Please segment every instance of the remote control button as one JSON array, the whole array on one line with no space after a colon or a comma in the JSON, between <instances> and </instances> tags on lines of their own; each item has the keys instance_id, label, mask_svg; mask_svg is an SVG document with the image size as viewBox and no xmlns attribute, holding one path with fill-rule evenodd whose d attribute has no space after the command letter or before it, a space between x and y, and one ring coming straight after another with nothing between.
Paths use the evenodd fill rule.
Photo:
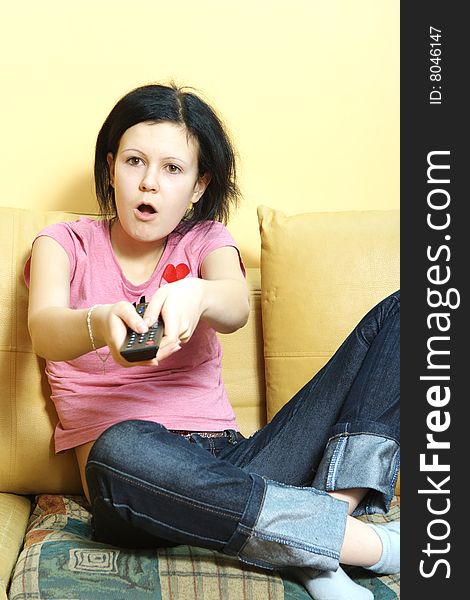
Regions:
<instances>
[{"instance_id":1,"label":"remote control button","mask_svg":"<svg viewBox=\"0 0 470 600\"><path fill-rule=\"evenodd\" d=\"M128 328L127 337L124 343L120 354L129 361L134 362L141 360L148 360L155 357L158 349L159 344L163 334L163 323L160 318L150 328L149 326L147 333L143 334L134 331ZM138 304L134 303L137 313L142 317L147 307L144 296Z\"/></svg>"}]
</instances>

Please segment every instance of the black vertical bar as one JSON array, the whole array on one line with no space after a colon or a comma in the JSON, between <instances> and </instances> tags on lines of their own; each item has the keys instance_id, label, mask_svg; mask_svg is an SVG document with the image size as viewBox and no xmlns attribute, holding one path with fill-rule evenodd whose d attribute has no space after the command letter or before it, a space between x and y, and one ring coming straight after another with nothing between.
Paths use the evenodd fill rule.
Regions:
<instances>
[{"instance_id":1,"label":"black vertical bar","mask_svg":"<svg viewBox=\"0 0 470 600\"><path fill-rule=\"evenodd\" d=\"M422 598L426 600L467 597L466 576L470 571L465 550L469 527L467 516L470 451L466 417L470 396L465 384L465 373L470 372L469 263L470 220L466 216L470 196L467 182L470 163L468 147L470 107L464 107L469 69L467 27L463 12L464 3L426 0L401 3L401 108L402 354L402 477L401 492L402 548L401 599Z\"/></svg>"}]
</instances>

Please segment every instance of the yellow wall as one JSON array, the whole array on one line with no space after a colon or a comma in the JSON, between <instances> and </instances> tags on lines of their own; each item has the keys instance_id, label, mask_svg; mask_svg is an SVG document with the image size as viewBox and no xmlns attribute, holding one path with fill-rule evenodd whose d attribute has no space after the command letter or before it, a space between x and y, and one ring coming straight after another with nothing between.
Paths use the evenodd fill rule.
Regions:
<instances>
[{"instance_id":1,"label":"yellow wall","mask_svg":"<svg viewBox=\"0 0 470 600\"><path fill-rule=\"evenodd\" d=\"M224 117L240 153L240 181L244 196L242 207L229 225L242 246L248 265L257 263L259 249L256 208L259 203L286 210L288 214L316 210L399 208L399 4L398 0L179 0L172 2L157 0L20 0L2 6L0 115L2 125L0 151L3 196L0 205L67 210L95 210L92 176L93 147L99 127L118 97L139 84L172 80L201 89Z\"/></svg>"}]
</instances>

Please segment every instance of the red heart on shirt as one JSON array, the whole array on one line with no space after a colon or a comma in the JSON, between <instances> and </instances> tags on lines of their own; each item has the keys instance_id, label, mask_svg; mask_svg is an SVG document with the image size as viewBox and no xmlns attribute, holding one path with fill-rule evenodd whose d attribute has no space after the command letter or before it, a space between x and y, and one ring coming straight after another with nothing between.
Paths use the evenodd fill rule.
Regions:
<instances>
[{"instance_id":1,"label":"red heart on shirt","mask_svg":"<svg viewBox=\"0 0 470 600\"><path fill-rule=\"evenodd\" d=\"M163 274L163 279L169 283L180 280L184 278L189 274L190 270L188 266L183 263L179 263L176 267L172 264L168 264L165 268Z\"/></svg>"}]
</instances>

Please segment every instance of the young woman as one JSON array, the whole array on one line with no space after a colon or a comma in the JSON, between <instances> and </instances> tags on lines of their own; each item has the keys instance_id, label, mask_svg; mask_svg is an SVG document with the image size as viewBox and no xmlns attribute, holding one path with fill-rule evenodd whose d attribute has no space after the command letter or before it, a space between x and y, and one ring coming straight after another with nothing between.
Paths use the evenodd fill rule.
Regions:
<instances>
[{"instance_id":1,"label":"young woman","mask_svg":"<svg viewBox=\"0 0 470 600\"><path fill-rule=\"evenodd\" d=\"M243 263L235 241L223 225L238 196L233 148L217 114L193 92L173 86L151 85L132 90L115 105L98 135L95 159L96 190L103 217L49 226L37 235L25 273L30 286L29 327L35 351L46 359L46 369L59 419L55 435L56 452L74 447L86 494L91 504L95 540L131 547L191 544L216 549L252 564L269 569L295 568L312 596L318 600L371 598L370 592L352 582L339 567L339 562L363 566L381 574L399 571L399 530L396 524L379 527L365 524L349 515L388 510L399 467L399 293L392 295L368 313L331 360L264 428L247 440L239 432L221 378L221 354L215 331L229 333L245 325L249 310ZM163 337L155 359L129 363L119 354L128 328L144 334L160 316L164 324ZM143 295L149 303L144 315L137 315L134 305Z\"/></svg>"}]
</instances>

